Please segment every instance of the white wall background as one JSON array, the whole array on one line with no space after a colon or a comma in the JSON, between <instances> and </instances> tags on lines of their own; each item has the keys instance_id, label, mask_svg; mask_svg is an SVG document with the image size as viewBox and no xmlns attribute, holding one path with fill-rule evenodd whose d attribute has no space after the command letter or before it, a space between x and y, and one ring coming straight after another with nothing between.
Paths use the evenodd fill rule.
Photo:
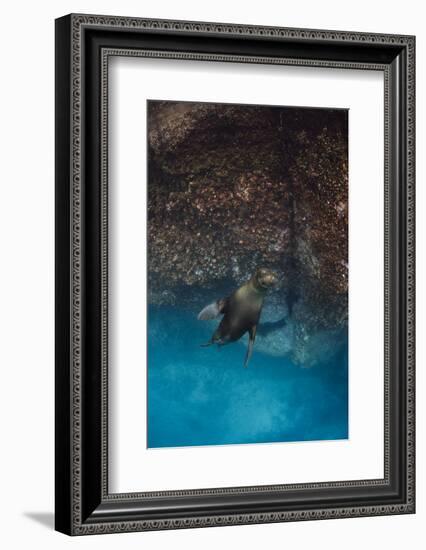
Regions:
<instances>
[{"instance_id":1,"label":"white wall background","mask_svg":"<svg viewBox=\"0 0 426 550\"><path fill-rule=\"evenodd\" d=\"M413 544L416 549L424 536L426 484L425 461L426 376L424 372L425 354L425 291L421 281L425 279L425 162L422 153L425 149L426 41L422 3L416 0L406 4L393 0L367 1L299 0L293 3L270 0L255 3L251 0L203 2L195 0L153 0L145 3L127 0L88 0L84 2L57 0L53 2L15 2L4 5L2 9L0 115L1 164L0 229L2 258L0 276L1 371L0 394L1 451L0 458L0 543L7 549L33 547L59 549L71 546L82 548L160 548L172 546L176 548L227 548L237 544L247 549L269 546L327 549L373 547L396 549ZM79 12L332 29L417 34L417 149L419 153L417 174L418 234L418 371L417 380L418 402L418 511L416 515L207 529L88 537L71 539L53 531L53 434L54 250L53 150L54 138L54 18L70 12Z\"/></svg>"}]
</instances>

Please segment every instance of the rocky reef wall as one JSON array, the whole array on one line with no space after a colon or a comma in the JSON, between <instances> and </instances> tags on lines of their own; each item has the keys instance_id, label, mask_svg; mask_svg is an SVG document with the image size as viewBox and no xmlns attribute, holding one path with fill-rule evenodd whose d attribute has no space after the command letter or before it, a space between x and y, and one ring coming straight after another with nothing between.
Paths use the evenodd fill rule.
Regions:
<instances>
[{"instance_id":1,"label":"rocky reef wall","mask_svg":"<svg viewBox=\"0 0 426 550\"><path fill-rule=\"evenodd\" d=\"M150 303L156 305L177 305L197 312L207 302L227 294L244 281L261 265L277 270L281 284L266 300L261 320L268 330L260 331L255 349L289 357L298 364L312 366L327 358L347 325L348 257L348 174L347 111L334 109L293 108L161 101L150 101L148 109L148 229L149 249L148 270Z\"/></svg>"}]
</instances>

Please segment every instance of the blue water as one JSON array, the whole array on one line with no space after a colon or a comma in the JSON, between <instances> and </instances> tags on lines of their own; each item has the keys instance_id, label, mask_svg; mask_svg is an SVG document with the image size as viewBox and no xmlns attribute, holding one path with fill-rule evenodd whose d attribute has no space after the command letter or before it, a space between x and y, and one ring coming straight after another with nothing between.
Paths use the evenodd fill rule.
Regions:
<instances>
[{"instance_id":1,"label":"blue water","mask_svg":"<svg viewBox=\"0 0 426 550\"><path fill-rule=\"evenodd\" d=\"M282 358L270 356L255 350L248 368L243 368L246 342L230 344L219 349L214 346L203 348L199 345L208 340L212 332L211 324L197 321L196 314L174 308L150 307L149 314L148 343L148 447L168 447L344 439L348 437L348 380L347 347L327 364L310 368L301 368Z\"/></svg>"}]
</instances>

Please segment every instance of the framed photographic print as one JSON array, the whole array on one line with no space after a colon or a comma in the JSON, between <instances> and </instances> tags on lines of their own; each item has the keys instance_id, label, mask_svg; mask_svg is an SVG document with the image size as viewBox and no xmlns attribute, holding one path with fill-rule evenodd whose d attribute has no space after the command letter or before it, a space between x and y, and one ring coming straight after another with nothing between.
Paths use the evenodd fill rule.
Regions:
<instances>
[{"instance_id":1,"label":"framed photographic print","mask_svg":"<svg viewBox=\"0 0 426 550\"><path fill-rule=\"evenodd\" d=\"M414 479L414 37L72 14L56 20L56 530L72 535L414 513Z\"/></svg>"}]
</instances>

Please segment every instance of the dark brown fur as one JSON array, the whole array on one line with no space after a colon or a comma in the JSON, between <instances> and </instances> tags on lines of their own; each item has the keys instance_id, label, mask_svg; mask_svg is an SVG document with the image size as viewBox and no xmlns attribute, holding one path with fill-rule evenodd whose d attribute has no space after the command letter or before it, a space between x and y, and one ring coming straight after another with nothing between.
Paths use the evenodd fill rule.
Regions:
<instances>
[{"instance_id":1,"label":"dark brown fur","mask_svg":"<svg viewBox=\"0 0 426 550\"><path fill-rule=\"evenodd\" d=\"M269 270L260 267L249 281L235 291L227 298L219 300L215 303L214 310L217 316L221 314L224 316L209 342L205 346L214 344L222 345L239 340L247 331L249 334L249 343L245 363L246 367L251 356L257 329L263 305L264 300L267 290L276 284L277 280L275 274ZM199 318L208 318L201 315Z\"/></svg>"}]
</instances>

